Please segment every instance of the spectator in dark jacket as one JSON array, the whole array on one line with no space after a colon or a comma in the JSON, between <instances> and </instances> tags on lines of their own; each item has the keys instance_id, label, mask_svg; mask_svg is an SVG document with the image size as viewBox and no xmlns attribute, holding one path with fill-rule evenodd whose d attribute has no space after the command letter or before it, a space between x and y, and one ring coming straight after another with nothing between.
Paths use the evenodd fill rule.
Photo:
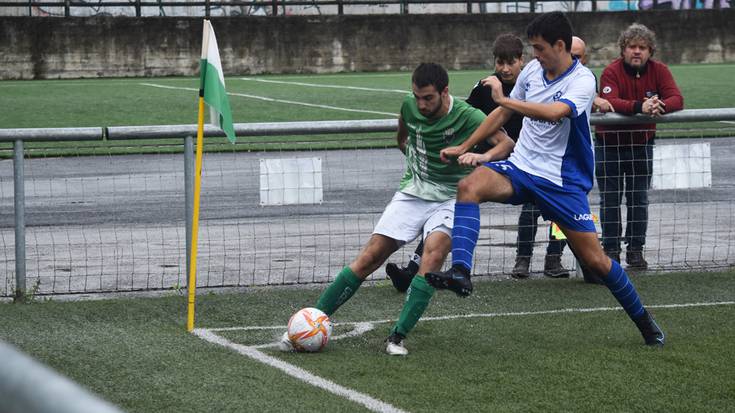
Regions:
<instances>
[{"instance_id":1,"label":"spectator in dark jacket","mask_svg":"<svg viewBox=\"0 0 735 413\"><path fill-rule=\"evenodd\" d=\"M625 193L627 212L625 240L627 245L626 260L629 268L642 270L647 269L648 265L643 255L648 222L648 191L651 183L653 162L653 148L656 129L655 123L618 126L597 126L596 131L596 175L600 193L602 237L603 248L610 258L620 262L622 224L620 204ZM632 24L621 33L619 41L621 56L604 69L600 82L600 96L610 102L614 111L626 115L643 114L654 117L683 109L683 97L666 64L651 59L656 49L655 33L642 24Z\"/></svg>"}]
</instances>

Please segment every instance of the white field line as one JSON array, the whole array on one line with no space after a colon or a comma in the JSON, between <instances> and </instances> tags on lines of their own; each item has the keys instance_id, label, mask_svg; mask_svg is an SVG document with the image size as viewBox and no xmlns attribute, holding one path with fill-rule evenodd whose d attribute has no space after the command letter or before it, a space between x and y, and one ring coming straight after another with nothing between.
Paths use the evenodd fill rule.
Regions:
<instances>
[{"instance_id":1,"label":"white field line","mask_svg":"<svg viewBox=\"0 0 735 413\"><path fill-rule=\"evenodd\" d=\"M268 97L232 92L226 93L231 96L235 96L271 102L319 108L333 110L351 112L376 114L397 117L399 116L395 113L359 109L355 109L324 105L302 102L272 98ZM165 89L195 91L200 90L196 88L171 86L149 83L138 83L141 85Z\"/></svg>"},{"instance_id":2,"label":"white field line","mask_svg":"<svg viewBox=\"0 0 735 413\"><path fill-rule=\"evenodd\" d=\"M520 312L490 313L476 313L430 317L421 317L420 322L431 321L443 321L456 319L479 318L543 315L570 313L583 313L609 311L618 311L623 309L617 306L615 307L577 308ZM725 301L721 302L686 303L676 304L646 305L645 308L676 308L699 307L726 305L735 305L735 301ZM232 327L212 328L206 329L210 331L236 331L259 330L275 329L285 331L287 325L279 325L277 326L254 326ZM356 322L343 322L333 324L336 326L345 326L354 325L356 330L358 325L365 324L381 324L393 322L396 320L384 319L386 320L379 320Z\"/></svg>"},{"instance_id":3,"label":"white field line","mask_svg":"<svg viewBox=\"0 0 735 413\"><path fill-rule=\"evenodd\" d=\"M283 325L275 326L253 326L201 329L194 329L192 333L207 341L229 348L243 355L270 366L276 368L297 379L358 403L373 411L380 412L401 412L403 411L389 404L373 398L367 395L339 385L333 382L315 375L295 366L262 352L258 349L276 347L278 342L252 346L234 343L216 334L215 331L240 331L273 329L278 330L285 330L287 326ZM431 321L440 321L458 319L544 315L612 311L620 311L622 307L598 307L594 308L571 308L552 310L494 313L479 313L420 318L422 322ZM335 323L335 325L350 325L355 326L351 331L331 338L335 340L351 337L355 337L373 329L375 324L389 323L395 320L376 320L372 321ZM651 305L645 306L649 308L680 308L734 305L735 301L724 301L720 302L709 302Z\"/></svg>"},{"instance_id":4,"label":"white field line","mask_svg":"<svg viewBox=\"0 0 735 413\"><path fill-rule=\"evenodd\" d=\"M207 341L229 348L243 355L280 370L290 376L309 384L362 405L368 409L375 412L392 412L399 413L404 411L390 404L381 401L370 396L337 384L331 381L315 375L303 369L266 354L255 348L234 343L206 329L195 329L192 333Z\"/></svg>"},{"instance_id":5,"label":"white field line","mask_svg":"<svg viewBox=\"0 0 735 413\"><path fill-rule=\"evenodd\" d=\"M342 89L366 91L380 92L395 93L399 93L405 95L411 93L409 90L391 89L384 89L352 86L336 85L322 84L288 81L278 80L262 79L244 77L239 80L258 82L290 85L311 87L320 88L327 88Z\"/></svg>"}]
</instances>

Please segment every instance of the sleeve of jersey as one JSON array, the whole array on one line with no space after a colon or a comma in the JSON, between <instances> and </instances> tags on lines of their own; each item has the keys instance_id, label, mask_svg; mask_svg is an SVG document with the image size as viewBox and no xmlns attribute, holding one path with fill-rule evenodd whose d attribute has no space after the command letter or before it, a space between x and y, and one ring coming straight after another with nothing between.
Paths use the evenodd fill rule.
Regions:
<instances>
[{"instance_id":1,"label":"sleeve of jersey","mask_svg":"<svg viewBox=\"0 0 735 413\"><path fill-rule=\"evenodd\" d=\"M512 99L517 100L524 101L526 100L525 91L526 93L525 85L527 81L528 75L528 70L531 65L529 64L522 70L509 96Z\"/></svg>"},{"instance_id":2,"label":"sleeve of jersey","mask_svg":"<svg viewBox=\"0 0 735 413\"><path fill-rule=\"evenodd\" d=\"M568 105L571 109L570 118L577 118L581 112L584 112L594 98L595 94L596 84L594 77L591 72L585 74L577 81L570 83L569 86L559 101Z\"/></svg>"}]
</instances>

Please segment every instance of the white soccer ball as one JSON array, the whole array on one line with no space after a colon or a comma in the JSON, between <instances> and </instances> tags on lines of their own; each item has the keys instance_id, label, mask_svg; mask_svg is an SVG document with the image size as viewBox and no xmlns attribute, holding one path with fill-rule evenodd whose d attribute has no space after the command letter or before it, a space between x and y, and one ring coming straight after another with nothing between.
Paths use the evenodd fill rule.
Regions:
<instances>
[{"instance_id":1,"label":"white soccer ball","mask_svg":"<svg viewBox=\"0 0 735 413\"><path fill-rule=\"evenodd\" d=\"M295 351L317 352L323 349L327 345L332 332L332 326L331 322L326 314L320 310L315 308L303 308L297 312L289 319L287 333Z\"/></svg>"}]
</instances>

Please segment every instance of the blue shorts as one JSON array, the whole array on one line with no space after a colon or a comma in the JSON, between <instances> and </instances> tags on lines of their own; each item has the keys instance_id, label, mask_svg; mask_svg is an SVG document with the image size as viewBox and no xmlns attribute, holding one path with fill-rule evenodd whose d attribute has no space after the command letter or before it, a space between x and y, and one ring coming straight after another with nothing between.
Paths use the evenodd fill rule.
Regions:
<instances>
[{"instance_id":1,"label":"blue shorts","mask_svg":"<svg viewBox=\"0 0 735 413\"><path fill-rule=\"evenodd\" d=\"M509 178L512 185L514 194L503 203L518 205L532 202L538 207L544 219L552 221L565 228L580 232L596 232L593 217L591 213L586 191L574 186L562 187L546 179L528 173L519 169L510 161L504 160L485 163L485 166Z\"/></svg>"}]
</instances>

